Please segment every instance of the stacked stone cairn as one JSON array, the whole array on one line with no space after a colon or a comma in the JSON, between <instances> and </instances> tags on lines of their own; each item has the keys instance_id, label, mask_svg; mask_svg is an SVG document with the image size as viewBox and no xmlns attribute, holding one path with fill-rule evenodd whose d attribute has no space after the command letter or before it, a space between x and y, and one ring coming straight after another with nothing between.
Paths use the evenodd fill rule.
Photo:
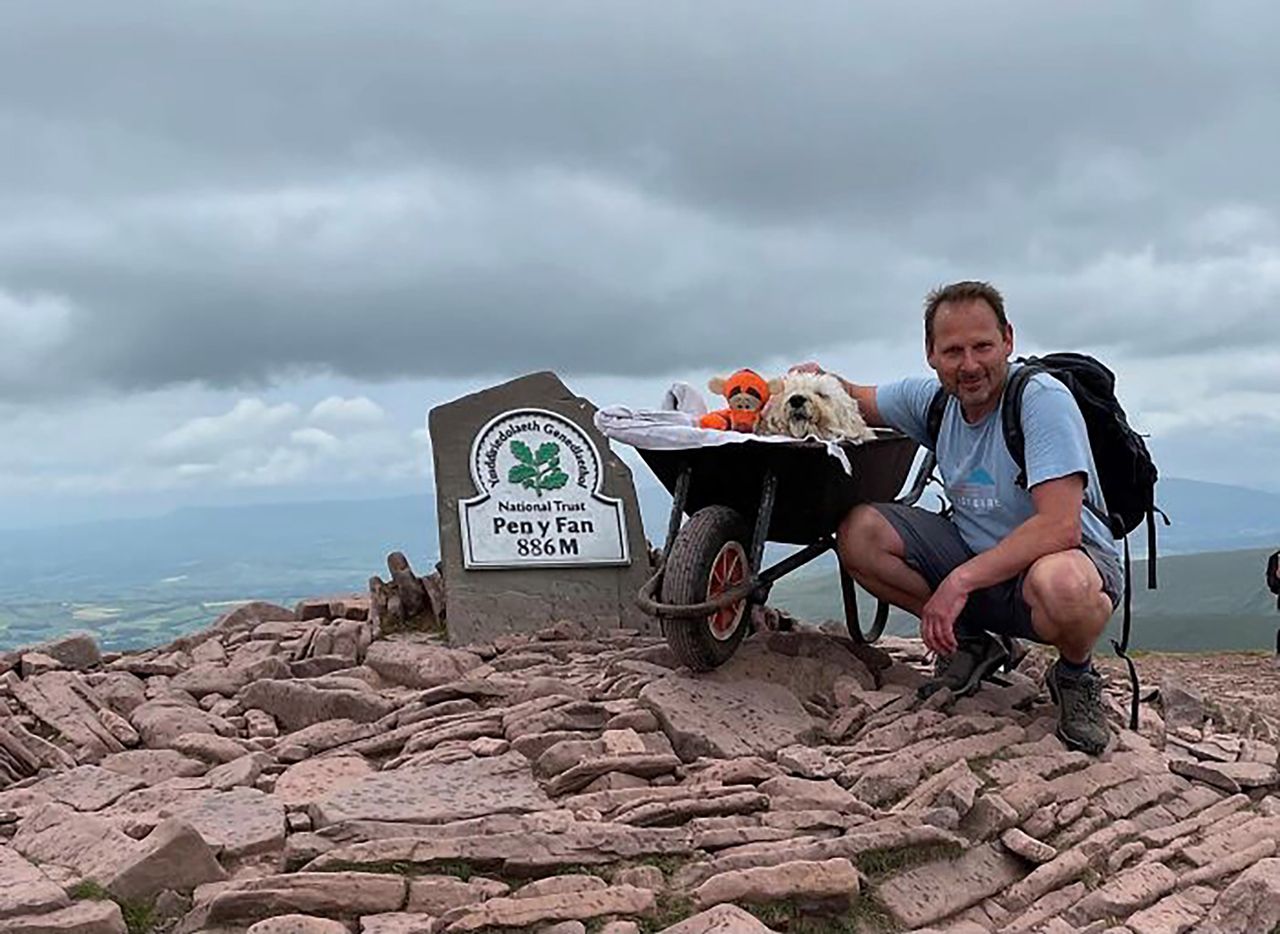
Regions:
<instances>
[{"instance_id":1,"label":"stacked stone cairn","mask_svg":"<svg viewBox=\"0 0 1280 934\"><path fill-rule=\"evenodd\" d=\"M416 576L404 553L396 551L387 556L389 581L384 581L378 576L371 577L369 583L369 617L380 631L421 630L443 629L446 618L445 589L439 563L435 572L425 577Z\"/></svg>"},{"instance_id":2,"label":"stacked stone cairn","mask_svg":"<svg viewBox=\"0 0 1280 934\"><path fill-rule=\"evenodd\" d=\"M720 671L696 676L681 669L662 641L623 631L594 635L572 621L481 645L451 648L440 634L375 632L368 595L304 601L295 608L249 602L203 631L146 652L102 655L90 636L78 635L0 658L0 932L118 934L126 931L396 934L525 931L547 934L651 932L874 931L1135 934L1269 934L1280 924L1280 806L1274 724L1207 705L1189 685L1167 684L1143 705L1139 732L1124 730L1123 683L1109 697L1118 737L1100 759L1067 751L1054 735L1055 712L1034 673L1039 658L968 699L915 697L929 664L918 641L892 639L872 650L820 629L756 634Z\"/></svg>"}]
</instances>

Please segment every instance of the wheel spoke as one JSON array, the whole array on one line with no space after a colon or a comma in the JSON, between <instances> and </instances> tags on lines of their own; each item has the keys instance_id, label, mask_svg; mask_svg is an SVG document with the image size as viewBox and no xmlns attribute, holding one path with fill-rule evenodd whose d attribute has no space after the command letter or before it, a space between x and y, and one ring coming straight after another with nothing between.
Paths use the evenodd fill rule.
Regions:
<instances>
[{"instance_id":1,"label":"wheel spoke","mask_svg":"<svg viewBox=\"0 0 1280 934\"><path fill-rule=\"evenodd\" d=\"M707 598L712 599L742 584L746 579L745 553L738 542L728 542L721 549L713 561L708 577ZM745 598L711 613L707 618L707 624L713 636L722 640L728 638L737 628L745 611Z\"/></svg>"}]
</instances>

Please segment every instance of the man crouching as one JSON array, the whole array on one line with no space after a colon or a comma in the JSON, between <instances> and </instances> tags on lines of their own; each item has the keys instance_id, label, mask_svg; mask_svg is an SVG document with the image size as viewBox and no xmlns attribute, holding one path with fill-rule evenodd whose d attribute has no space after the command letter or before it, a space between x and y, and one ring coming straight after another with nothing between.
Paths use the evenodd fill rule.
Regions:
<instances>
[{"instance_id":1,"label":"man crouching","mask_svg":"<svg viewBox=\"0 0 1280 934\"><path fill-rule=\"evenodd\" d=\"M1055 645L1060 656L1047 674L1048 687L1059 708L1058 735L1068 746L1097 756L1111 739L1102 706L1101 678L1091 663L1092 651L1117 603L1124 584L1116 546L1101 516L1107 515L1083 417L1068 387L1046 373L1033 374L1026 384L1022 408L1026 469L1025 488L1017 483L1019 470L1006 445L1001 422L1002 395L1012 368L1013 334L1000 293L986 282L956 282L928 294L924 320L926 357L937 378L908 378L880 386L863 386L841 380L870 425L893 427L934 451L952 513L950 518L916 507L890 503L858 506L843 520L837 534L840 563L868 592L919 617L923 642L940 658L934 678L920 688L924 696L944 686L960 697L973 693L1008 658L1001 635ZM935 444L928 427L929 406L940 385L947 392L946 404ZM795 367L803 372L823 372L815 362Z\"/></svg>"}]
</instances>

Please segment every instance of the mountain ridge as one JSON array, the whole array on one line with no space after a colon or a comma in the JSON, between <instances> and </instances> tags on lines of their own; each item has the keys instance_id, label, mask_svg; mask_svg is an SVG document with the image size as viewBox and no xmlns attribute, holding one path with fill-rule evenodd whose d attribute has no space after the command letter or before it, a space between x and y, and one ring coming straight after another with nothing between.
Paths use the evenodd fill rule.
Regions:
<instances>
[{"instance_id":1,"label":"mountain ridge","mask_svg":"<svg viewBox=\"0 0 1280 934\"><path fill-rule=\"evenodd\" d=\"M111 648L135 647L198 627L208 620L207 604L259 598L288 603L314 593L363 591L371 574L385 573L385 556L391 551L403 551L420 574L430 571L438 556L435 497L425 493L384 497L226 506L187 506L156 517L106 520L22 530L0 530L0 644L15 646L88 625ZM1280 496L1246 488L1174 478L1163 483L1161 501L1174 516L1175 526L1160 529L1160 567L1164 587L1149 599L1140 587L1134 594L1138 619L1152 621L1150 628L1186 631L1166 647L1269 647L1274 604L1265 603L1261 569L1266 550L1280 546ZM775 588L771 601L805 618L835 617L841 611L831 555L784 578ZM660 546L670 512L670 496L645 474L636 477L638 502L650 540ZM1201 572L1172 562L1178 554L1228 554L1228 558L1200 558ZM1203 633L1236 633L1223 645L1204 645ZM895 616L891 631L914 633L914 621ZM1228 619L1227 625L1190 625L1189 618ZM765 560L774 561L789 549L770 545ZM1145 535L1133 535L1135 551L1141 555ZM1269 530L1268 516L1275 516L1276 530Z\"/></svg>"}]
</instances>

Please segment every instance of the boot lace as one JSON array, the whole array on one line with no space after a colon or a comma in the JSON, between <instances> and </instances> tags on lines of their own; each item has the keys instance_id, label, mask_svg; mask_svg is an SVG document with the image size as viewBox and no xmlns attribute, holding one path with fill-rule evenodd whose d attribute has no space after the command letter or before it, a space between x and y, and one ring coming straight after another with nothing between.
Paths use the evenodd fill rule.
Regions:
<instances>
[{"instance_id":1,"label":"boot lace","mask_svg":"<svg viewBox=\"0 0 1280 934\"><path fill-rule=\"evenodd\" d=\"M1066 707L1065 713L1068 719L1079 720L1092 724L1103 723L1101 680L1096 674L1090 673L1069 681L1062 691Z\"/></svg>"}]
</instances>

